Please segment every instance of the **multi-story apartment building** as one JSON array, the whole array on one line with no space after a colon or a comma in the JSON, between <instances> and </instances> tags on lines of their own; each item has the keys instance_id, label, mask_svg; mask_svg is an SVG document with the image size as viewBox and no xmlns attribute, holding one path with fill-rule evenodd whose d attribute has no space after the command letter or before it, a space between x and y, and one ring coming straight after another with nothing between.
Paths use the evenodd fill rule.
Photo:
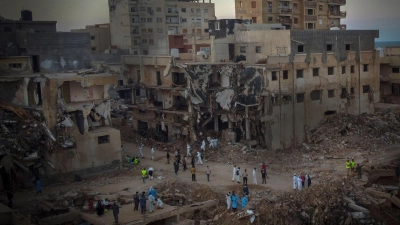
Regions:
<instances>
[{"instance_id":1,"label":"multi-story apartment building","mask_svg":"<svg viewBox=\"0 0 400 225\"><path fill-rule=\"evenodd\" d=\"M204 138L205 133L212 133L230 141L244 140L259 144L269 149L280 149L300 144L307 140L307 133L326 115L340 112L353 114L374 113L374 104L379 101L379 58L374 46L374 39L379 36L378 31L352 31L338 30L334 31L284 30L267 30L250 28L254 25L237 24L233 31L230 25L220 30L214 28L228 23L223 20L210 22L211 49L219 53L214 57L183 60L186 56L179 59L168 56L123 56L125 79L131 79L135 85L133 104L129 106L133 111L133 125L139 131L146 132L151 129L170 140L183 139L190 141L199 141ZM228 61L232 54L242 62Z\"/></svg>"},{"instance_id":2,"label":"multi-story apartment building","mask_svg":"<svg viewBox=\"0 0 400 225\"><path fill-rule=\"evenodd\" d=\"M252 19L253 23L280 23L286 26L287 29L310 29L327 30L334 27L337 27L341 29L346 29L346 25L341 23L341 19L346 18L346 11L341 11L340 7L346 5L346 0L235 0L235 13L237 19Z\"/></svg>"},{"instance_id":3,"label":"multi-story apartment building","mask_svg":"<svg viewBox=\"0 0 400 225\"><path fill-rule=\"evenodd\" d=\"M170 43L179 42L179 45L175 44L174 48L178 48L180 52L186 52L192 47L185 47L185 45L191 46L193 40L201 40L208 39L208 20L215 20L215 7L211 0L208 3L195 1L169 0L150 0L146 1L132 0L123 0L119 1L110 1L109 6L110 10L111 48L128 49L131 54L136 55L145 55L149 54L156 55L170 55Z\"/></svg>"},{"instance_id":4,"label":"multi-story apartment building","mask_svg":"<svg viewBox=\"0 0 400 225\"><path fill-rule=\"evenodd\" d=\"M91 42L91 51L94 53L103 53L107 50L110 49L110 24L97 24L93 25L88 25L83 29L75 29L71 30L71 32L76 33L88 33L90 34Z\"/></svg>"}]
</instances>

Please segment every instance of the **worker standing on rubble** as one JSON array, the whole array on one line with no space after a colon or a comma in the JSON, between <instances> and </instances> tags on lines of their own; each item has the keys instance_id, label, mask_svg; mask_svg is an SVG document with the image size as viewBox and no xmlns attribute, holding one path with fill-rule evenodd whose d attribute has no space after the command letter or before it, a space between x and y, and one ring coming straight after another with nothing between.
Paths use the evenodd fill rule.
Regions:
<instances>
[{"instance_id":1,"label":"worker standing on rubble","mask_svg":"<svg viewBox=\"0 0 400 225\"><path fill-rule=\"evenodd\" d=\"M257 181L256 168L256 166L253 170L253 184L257 184L256 185L258 184Z\"/></svg>"},{"instance_id":2,"label":"worker standing on rubble","mask_svg":"<svg viewBox=\"0 0 400 225\"><path fill-rule=\"evenodd\" d=\"M241 177L240 172L240 168L239 166L236 170L236 177L237 183L240 183L240 175Z\"/></svg>"},{"instance_id":3,"label":"worker standing on rubble","mask_svg":"<svg viewBox=\"0 0 400 225\"><path fill-rule=\"evenodd\" d=\"M245 169L243 175L242 173L243 180L243 184L246 185L247 185L247 177L248 179L247 169Z\"/></svg>"},{"instance_id":4,"label":"worker standing on rubble","mask_svg":"<svg viewBox=\"0 0 400 225\"><path fill-rule=\"evenodd\" d=\"M248 196L249 196L249 190L247 185L244 185L243 190L243 195Z\"/></svg>"},{"instance_id":5,"label":"worker standing on rubble","mask_svg":"<svg viewBox=\"0 0 400 225\"><path fill-rule=\"evenodd\" d=\"M151 167L148 168L149 179L152 180L153 178L154 169Z\"/></svg>"},{"instance_id":6,"label":"worker standing on rubble","mask_svg":"<svg viewBox=\"0 0 400 225\"><path fill-rule=\"evenodd\" d=\"M356 169L356 170L358 178L359 179L363 178L362 177L362 165L361 167L358 163Z\"/></svg>"},{"instance_id":7,"label":"worker standing on rubble","mask_svg":"<svg viewBox=\"0 0 400 225\"><path fill-rule=\"evenodd\" d=\"M305 178L306 178L307 183L307 187L310 187L311 183L311 178L309 174L310 173L307 173Z\"/></svg>"},{"instance_id":8,"label":"worker standing on rubble","mask_svg":"<svg viewBox=\"0 0 400 225\"><path fill-rule=\"evenodd\" d=\"M228 211L230 209L231 205L231 194L229 191L226 195L227 207Z\"/></svg>"},{"instance_id":9,"label":"worker standing on rubble","mask_svg":"<svg viewBox=\"0 0 400 225\"><path fill-rule=\"evenodd\" d=\"M295 173L293 177L293 188L295 192L297 188L297 174Z\"/></svg>"},{"instance_id":10,"label":"worker standing on rubble","mask_svg":"<svg viewBox=\"0 0 400 225\"><path fill-rule=\"evenodd\" d=\"M142 172L141 170L143 182L144 184L147 176L147 173L146 168L143 168Z\"/></svg>"},{"instance_id":11,"label":"worker standing on rubble","mask_svg":"<svg viewBox=\"0 0 400 225\"><path fill-rule=\"evenodd\" d=\"M198 163L199 164L203 165L202 158L201 157L201 153L197 151Z\"/></svg>"},{"instance_id":12,"label":"worker standing on rubble","mask_svg":"<svg viewBox=\"0 0 400 225\"><path fill-rule=\"evenodd\" d=\"M352 159L351 163L350 161L351 167L351 174L354 174L355 170L355 166L356 166L354 159Z\"/></svg>"},{"instance_id":13,"label":"worker standing on rubble","mask_svg":"<svg viewBox=\"0 0 400 225\"><path fill-rule=\"evenodd\" d=\"M192 167L195 168L195 158L196 157L192 156L191 163Z\"/></svg>"},{"instance_id":14,"label":"worker standing on rubble","mask_svg":"<svg viewBox=\"0 0 400 225\"><path fill-rule=\"evenodd\" d=\"M207 177L208 183L210 181L211 169L210 171L209 166L207 166L207 168L205 172Z\"/></svg>"},{"instance_id":15,"label":"worker standing on rubble","mask_svg":"<svg viewBox=\"0 0 400 225\"><path fill-rule=\"evenodd\" d=\"M139 148L139 152L138 157L140 156L140 157L144 158L142 150L143 150L144 145L142 143L140 144L138 150Z\"/></svg>"},{"instance_id":16,"label":"worker standing on rubble","mask_svg":"<svg viewBox=\"0 0 400 225\"><path fill-rule=\"evenodd\" d=\"M234 191L232 191L231 200L232 207L232 211L235 212L238 206L238 202L239 200L237 196L236 196Z\"/></svg>"},{"instance_id":17,"label":"worker standing on rubble","mask_svg":"<svg viewBox=\"0 0 400 225\"><path fill-rule=\"evenodd\" d=\"M348 159L346 162L346 165L347 175L350 175L351 163Z\"/></svg>"},{"instance_id":18,"label":"worker standing on rubble","mask_svg":"<svg viewBox=\"0 0 400 225\"><path fill-rule=\"evenodd\" d=\"M188 142L187 147L187 154L185 155L191 156L190 149L191 151L191 147Z\"/></svg>"},{"instance_id":19,"label":"worker standing on rubble","mask_svg":"<svg viewBox=\"0 0 400 225\"><path fill-rule=\"evenodd\" d=\"M248 197L247 199L246 195L244 195L241 200L241 204L242 210L244 210L248 203Z\"/></svg>"},{"instance_id":20,"label":"worker standing on rubble","mask_svg":"<svg viewBox=\"0 0 400 225\"><path fill-rule=\"evenodd\" d=\"M155 212L154 211L154 205L155 197L150 193L148 193L149 207L149 213Z\"/></svg>"},{"instance_id":21,"label":"worker standing on rubble","mask_svg":"<svg viewBox=\"0 0 400 225\"><path fill-rule=\"evenodd\" d=\"M146 201L145 192L142 192L142 194L140 198L140 204L141 210L141 214L145 214L146 208Z\"/></svg>"},{"instance_id":22,"label":"worker standing on rubble","mask_svg":"<svg viewBox=\"0 0 400 225\"><path fill-rule=\"evenodd\" d=\"M153 145L151 148L151 159L154 160L154 153L155 151Z\"/></svg>"},{"instance_id":23,"label":"worker standing on rubble","mask_svg":"<svg viewBox=\"0 0 400 225\"><path fill-rule=\"evenodd\" d=\"M232 182L234 182L236 174L236 169L237 171L236 166L235 164L233 168L233 173Z\"/></svg>"}]
</instances>

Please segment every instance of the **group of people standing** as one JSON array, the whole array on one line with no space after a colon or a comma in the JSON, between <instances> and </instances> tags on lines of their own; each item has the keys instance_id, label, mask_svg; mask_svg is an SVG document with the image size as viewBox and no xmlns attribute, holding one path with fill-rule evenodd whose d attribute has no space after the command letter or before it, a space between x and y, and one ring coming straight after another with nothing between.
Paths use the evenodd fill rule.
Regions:
<instances>
[{"instance_id":1,"label":"group of people standing","mask_svg":"<svg viewBox=\"0 0 400 225\"><path fill-rule=\"evenodd\" d=\"M147 200L146 197L146 192L143 191L141 195L139 197L139 192L135 192L137 193L133 196L134 202L134 211L138 211L139 209L139 204L141 209L141 214L145 214L147 210L146 208L148 200L149 212L150 213L154 212L154 205L156 205L158 209L162 209L164 204L161 199L157 197L157 194L154 188L152 187L149 188L147 195Z\"/></svg>"},{"instance_id":2,"label":"group of people standing","mask_svg":"<svg viewBox=\"0 0 400 225\"><path fill-rule=\"evenodd\" d=\"M357 167L355 162L353 158L351 161L348 159L347 158L346 165L347 175L349 176L354 174L356 171L358 179L361 179L362 175L362 166L361 166L358 164L357 163Z\"/></svg>"},{"instance_id":3,"label":"group of people standing","mask_svg":"<svg viewBox=\"0 0 400 225\"><path fill-rule=\"evenodd\" d=\"M301 190L306 187L310 187L311 185L311 177L308 172L306 175L302 174L297 175L297 173L295 173L293 177L293 188L296 192L296 190Z\"/></svg>"},{"instance_id":4,"label":"group of people standing","mask_svg":"<svg viewBox=\"0 0 400 225\"><path fill-rule=\"evenodd\" d=\"M236 178L237 183L241 183L241 178L242 176L243 184L246 185L247 185L248 181L248 175L247 170L246 168L242 174L240 167L236 167L236 165L234 165L233 170L233 174L232 181L233 183ZM261 168L262 184L266 184L266 178L268 178L267 174L266 165L267 164L263 163ZM257 179L257 168L255 167L252 172L253 180L253 184L258 184Z\"/></svg>"},{"instance_id":5,"label":"group of people standing","mask_svg":"<svg viewBox=\"0 0 400 225\"><path fill-rule=\"evenodd\" d=\"M244 210L248 203L248 199L247 195L243 194L243 195L239 203L239 199L238 194L237 196L233 190L231 194L231 192L229 192L226 194L227 206L227 210L232 209L233 212L235 212L240 204L241 205L241 209Z\"/></svg>"}]
</instances>

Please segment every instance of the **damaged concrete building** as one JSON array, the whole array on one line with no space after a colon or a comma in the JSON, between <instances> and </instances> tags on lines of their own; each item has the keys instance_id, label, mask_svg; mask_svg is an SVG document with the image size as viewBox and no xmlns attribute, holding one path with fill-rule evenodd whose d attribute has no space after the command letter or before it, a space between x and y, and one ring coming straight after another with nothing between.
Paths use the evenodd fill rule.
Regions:
<instances>
[{"instance_id":1,"label":"damaged concrete building","mask_svg":"<svg viewBox=\"0 0 400 225\"><path fill-rule=\"evenodd\" d=\"M392 103L397 103L398 105L400 99L397 97L400 93L400 46L392 46L379 49L380 55L380 71L381 87L380 89L383 102Z\"/></svg>"},{"instance_id":2,"label":"damaged concrete building","mask_svg":"<svg viewBox=\"0 0 400 225\"><path fill-rule=\"evenodd\" d=\"M91 41L89 33L78 33L56 32L55 27L56 22L24 21L14 21L2 19L0 25L8 29L0 29L15 35L0 36L0 48L4 54L0 58L0 120L3 124L0 130L0 159L4 159L9 152L13 155L12 161L25 172L31 172L37 177L48 176L57 174L70 175L79 174L80 176L119 168L121 159L120 149L121 143L119 130L113 128L110 119L110 99L117 97L116 88L118 81L115 71L119 70L120 66L108 66L107 62L120 62L120 54L91 54ZM41 24L39 27L51 27L45 32L35 32L34 24ZM9 172L10 167L1 167L1 175L5 174L4 168ZM30 29L24 29L20 23L31 25Z\"/></svg>"},{"instance_id":3,"label":"damaged concrete building","mask_svg":"<svg viewBox=\"0 0 400 225\"><path fill-rule=\"evenodd\" d=\"M141 133L145 133L149 129L164 141L169 140L184 139L188 141L199 141L205 139L208 131L213 131L212 135L219 136L228 141L244 141L252 145L260 145L272 150L283 149L306 142L313 128L325 115L342 112L353 114L374 113L374 105L379 99L379 75L379 56L374 47L374 41L379 35L378 31L350 31L268 30L243 24L236 24L234 29L214 29L215 24L221 21L213 21L209 23L211 52L209 56L195 55L191 58L166 56L123 56L124 79L133 81L134 87L133 103L129 106L133 111L133 125Z\"/></svg>"}]
</instances>

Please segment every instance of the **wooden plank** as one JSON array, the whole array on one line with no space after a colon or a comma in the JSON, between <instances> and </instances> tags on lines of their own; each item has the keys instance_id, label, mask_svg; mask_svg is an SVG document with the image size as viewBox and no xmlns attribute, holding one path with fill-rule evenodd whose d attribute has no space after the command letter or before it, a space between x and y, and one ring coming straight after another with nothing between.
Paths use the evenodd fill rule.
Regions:
<instances>
[{"instance_id":1,"label":"wooden plank","mask_svg":"<svg viewBox=\"0 0 400 225\"><path fill-rule=\"evenodd\" d=\"M376 197L384 198L385 199L389 199L391 198L391 194L384 192L377 191L370 188L366 188L368 189L365 189L365 192L372 195Z\"/></svg>"}]
</instances>

